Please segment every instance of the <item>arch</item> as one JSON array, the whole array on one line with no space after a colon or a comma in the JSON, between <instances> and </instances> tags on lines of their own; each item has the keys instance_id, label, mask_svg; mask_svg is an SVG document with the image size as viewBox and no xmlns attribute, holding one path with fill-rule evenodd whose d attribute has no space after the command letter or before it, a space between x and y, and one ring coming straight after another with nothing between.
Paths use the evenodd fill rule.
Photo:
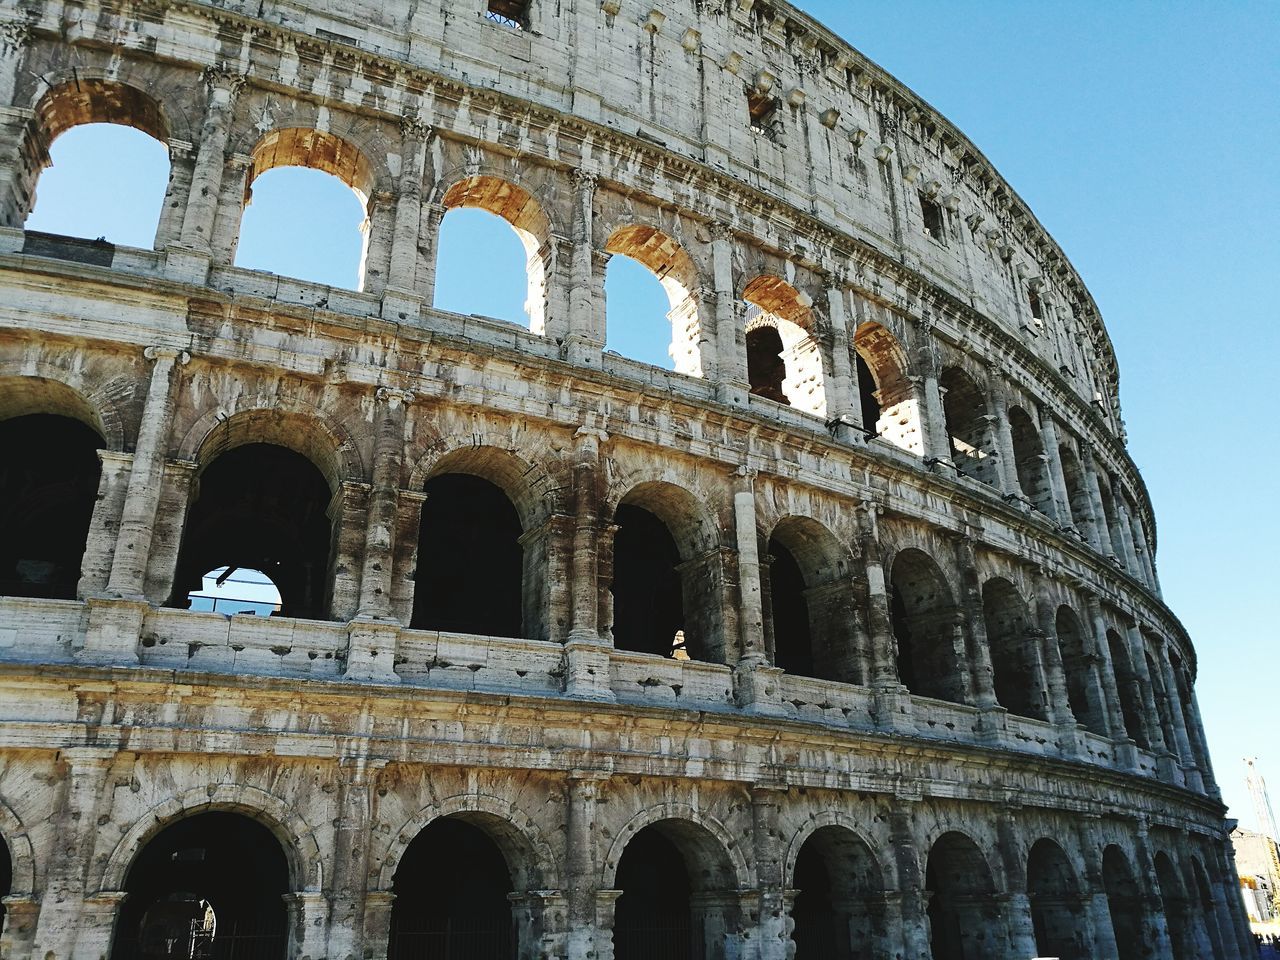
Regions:
<instances>
[{"instance_id":1,"label":"arch","mask_svg":"<svg viewBox=\"0 0 1280 960\"><path fill-rule=\"evenodd\" d=\"M1162 670L1158 668L1156 660L1151 651L1151 647L1144 643L1143 656L1151 686L1152 696L1156 709L1156 716L1151 719L1153 723L1158 723L1166 750L1174 754L1178 753L1178 741L1173 722L1172 703L1165 688L1164 675ZM1145 640L1147 635L1144 630L1143 635Z\"/></svg>"},{"instance_id":2,"label":"arch","mask_svg":"<svg viewBox=\"0 0 1280 960\"><path fill-rule=\"evenodd\" d=\"M1225 960L1228 954L1224 933L1218 922L1218 916L1213 888L1201 858L1193 854L1186 859L1186 885L1191 903L1197 912L1199 921L1203 926L1209 939L1214 960Z\"/></svg>"},{"instance_id":3,"label":"arch","mask_svg":"<svg viewBox=\"0 0 1280 960\"><path fill-rule=\"evenodd\" d=\"M869 320L859 325L854 334L855 360L864 428L877 434L900 448L922 454L920 405L910 377L907 354L899 341L886 327Z\"/></svg>"},{"instance_id":4,"label":"arch","mask_svg":"<svg viewBox=\"0 0 1280 960\"><path fill-rule=\"evenodd\" d=\"M851 554L827 528L811 518L793 515L784 517L775 525L767 541L768 568L765 600L769 614L766 624L766 643L773 663L792 674L857 683L861 678L852 631L854 617L852 587L849 577Z\"/></svg>"},{"instance_id":5,"label":"arch","mask_svg":"<svg viewBox=\"0 0 1280 960\"><path fill-rule=\"evenodd\" d=\"M1039 431L1030 415L1020 406L1011 406L1008 411L1018 481L1023 493L1039 512L1051 515L1053 510L1053 496L1047 461Z\"/></svg>"},{"instance_id":6,"label":"arch","mask_svg":"<svg viewBox=\"0 0 1280 960\"><path fill-rule=\"evenodd\" d=\"M447 211L466 207L484 210L501 218L511 226L519 238L527 256L528 294L525 306L531 332L541 335L546 333L548 282L553 270L552 226L544 207L529 189L511 179L492 174L456 173L445 177L437 187L436 199Z\"/></svg>"},{"instance_id":7,"label":"arch","mask_svg":"<svg viewBox=\"0 0 1280 960\"><path fill-rule=\"evenodd\" d=\"M933 960L963 960L1000 954L1003 934L1003 918L996 897L996 889L989 863L977 844L966 835L953 831L942 834L930 849L926 867L925 888L928 895L931 953Z\"/></svg>"},{"instance_id":8,"label":"arch","mask_svg":"<svg viewBox=\"0 0 1280 960\"><path fill-rule=\"evenodd\" d=\"M645 224L634 223L616 227L605 245L605 252L611 256L620 255L635 261L650 271L662 286L670 307L667 317L671 326L669 352L676 372L699 377L703 375L704 365L700 344L704 337L698 298L700 283L697 268L692 259L678 241L658 228ZM611 320L606 312L606 325Z\"/></svg>"},{"instance_id":9,"label":"arch","mask_svg":"<svg viewBox=\"0 0 1280 960\"><path fill-rule=\"evenodd\" d=\"M515 507L524 530L528 531L543 523L557 510L565 506L556 499L556 483L542 464L528 458L523 452L512 445L510 437L494 433L453 433L436 441L413 464L408 482L409 489L420 490L433 478L447 474L463 474L486 480L499 488Z\"/></svg>"},{"instance_id":10,"label":"arch","mask_svg":"<svg viewBox=\"0 0 1280 960\"><path fill-rule=\"evenodd\" d=\"M1154 867L1164 914L1167 922L1172 950L1173 960L1203 960L1203 955L1198 949L1193 927L1194 922L1190 902L1180 874L1169 855L1163 851L1158 851L1154 857Z\"/></svg>"},{"instance_id":11,"label":"arch","mask_svg":"<svg viewBox=\"0 0 1280 960\"><path fill-rule=\"evenodd\" d=\"M167 798L145 812L121 835L104 862L97 886L100 891L122 891L129 867L146 844L172 823L196 814L215 811L241 813L265 826L280 844L288 863L290 885L293 891L319 892L323 887L324 858L313 828L297 808L273 794L254 786L224 783L197 787Z\"/></svg>"},{"instance_id":12,"label":"arch","mask_svg":"<svg viewBox=\"0 0 1280 960\"><path fill-rule=\"evenodd\" d=\"M546 871L557 862L551 848L535 822L512 803L491 795L479 793L465 793L446 797L423 807L392 834L381 853L377 879L379 891L391 891L394 876L411 844L427 825L442 819L454 818L476 825L485 831L502 853L517 891L540 889L555 881Z\"/></svg>"},{"instance_id":13,"label":"arch","mask_svg":"<svg viewBox=\"0 0 1280 960\"><path fill-rule=\"evenodd\" d=\"M855 960L879 956L885 924L883 893L885 888L881 867L871 847L859 833L844 825L814 825L800 844L794 840L786 861L787 886L796 891L792 914L793 926L792 939L796 946L795 960L817 960L828 957L846 957Z\"/></svg>"},{"instance_id":14,"label":"arch","mask_svg":"<svg viewBox=\"0 0 1280 960\"><path fill-rule=\"evenodd\" d=\"M946 367L939 376L939 385L943 400L944 421L949 442L951 458L959 473L994 487L1000 486L999 471L995 461L990 412L985 394L971 376L957 367Z\"/></svg>"},{"instance_id":15,"label":"arch","mask_svg":"<svg viewBox=\"0 0 1280 960\"><path fill-rule=\"evenodd\" d=\"M37 875L37 865L33 846L23 822L8 804L0 799L0 855L7 860L7 873L2 879L8 883L0 897L7 895L32 897L40 887L41 878ZM2 903L0 905L0 924L3 923Z\"/></svg>"},{"instance_id":16,"label":"arch","mask_svg":"<svg viewBox=\"0 0 1280 960\"><path fill-rule=\"evenodd\" d=\"M1002 578L993 578L983 585L982 593L984 616L994 676L994 686L998 702L1012 713L1041 720L1048 720L1048 697L1036 632L1026 602L1011 582Z\"/></svg>"},{"instance_id":17,"label":"arch","mask_svg":"<svg viewBox=\"0 0 1280 960\"><path fill-rule=\"evenodd\" d=\"M1032 845L1027 861L1027 887L1031 908L1032 922L1039 956L1056 957L1060 960L1089 960L1090 944L1083 922L1084 906L1077 874L1063 849L1052 839L1042 838Z\"/></svg>"},{"instance_id":18,"label":"arch","mask_svg":"<svg viewBox=\"0 0 1280 960\"><path fill-rule=\"evenodd\" d=\"M627 846L638 833L651 826L662 826L668 835L688 844L688 858L698 865L699 886L703 888L730 891L750 889L756 880L740 845L730 831L717 819L683 802L668 801L644 809L636 813L617 831L602 863L600 877L601 889L615 889L618 863Z\"/></svg>"},{"instance_id":19,"label":"arch","mask_svg":"<svg viewBox=\"0 0 1280 960\"><path fill-rule=\"evenodd\" d=\"M1144 717L1145 708L1139 676L1134 668L1127 642L1113 629L1108 629L1106 635L1125 725L1128 736L1144 749L1151 749Z\"/></svg>"},{"instance_id":20,"label":"arch","mask_svg":"<svg viewBox=\"0 0 1280 960\"><path fill-rule=\"evenodd\" d=\"M71 371L40 361L15 360L0 362L0 421L15 417L34 414L51 414L77 420L96 432L104 439L105 449L118 452L126 450L127 441L123 418L118 397L132 394L135 378L125 375L101 384L91 391L86 391L85 384L73 382Z\"/></svg>"},{"instance_id":21,"label":"arch","mask_svg":"<svg viewBox=\"0 0 1280 960\"><path fill-rule=\"evenodd\" d=\"M1138 960L1146 955L1144 944L1143 904L1140 889L1135 880L1128 856L1115 843L1104 848L1102 860L1102 877L1119 960Z\"/></svg>"},{"instance_id":22,"label":"arch","mask_svg":"<svg viewBox=\"0 0 1280 960\"><path fill-rule=\"evenodd\" d=\"M907 548L898 553L892 563L890 577L891 623L898 648L898 678L913 694L960 703L966 703L967 689L963 667L965 662L963 637L960 631L959 615L953 594L938 564L927 553L915 548Z\"/></svg>"},{"instance_id":23,"label":"arch","mask_svg":"<svg viewBox=\"0 0 1280 960\"><path fill-rule=\"evenodd\" d=\"M1059 454L1066 490L1067 503L1073 525L1081 532L1086 533L1092 529L1093 519L1093 509L1083 468L1074 450L1065 443L1059 445Z\"/></svg>"},{"instance_id":24,"label":"arch","mask_svg":"<svg viewBox=\"0 0 1280 960\"><path fill-rule=\"evenodd\" d=\"M1111 491L1104 475L1100 474L1097 479L1097 487L1102 514L1098 521L1103 526L1099 533L1099 538L1104 554L1109 548L1111 556L1124 566L1125 553L1122 536L1118 524L1118 515Z\"/></svg>"},{"instance_id":25,"label":"arch","mask_svg":"<svg viewBox=\"0 0 1280 960\"><path fill-rule=\"evenodd\" d=\"M817 327L810 299L785 280L774 275L761 275L748 282L741 297L756 310L746 323L748 376L753 393L819 416L826 416L826 361L821 344L817 338Z\"/></svg>"},{"instance_id":26,"label":"arch","mask_svg":"<svg viewBox=\"0 0 1280 960\"><path fill-rule=\"evenodd\" d=\"M1092 645L1086 642L1086 634L1078 616L1070 606L1060 605L1055 616L1055 630L1067 686L1068 701L1077 723L1084 725L1088 730L1102 736L1107 736L1109 732L1105 709L1100 697L1094 673L1093 659L1087 652Z\"/></svg>"}]
</instances>

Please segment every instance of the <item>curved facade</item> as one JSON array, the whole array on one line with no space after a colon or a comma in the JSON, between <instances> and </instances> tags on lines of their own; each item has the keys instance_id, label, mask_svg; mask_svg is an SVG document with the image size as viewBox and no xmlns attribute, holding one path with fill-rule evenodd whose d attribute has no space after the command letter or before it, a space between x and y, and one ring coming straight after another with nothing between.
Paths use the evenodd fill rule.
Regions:
<instances>
[{"instance_id":1,"label":"curved facade","mask_svg":"<svg viewBox=\"0 0 1280 960\"><path fill-rule=\"evenodd\" d=\"M1060 249L972 143L906 88L794 7L748 0L490 0L77 3L31 0L0 23L0 505L0 860L6 960L155 957L522 958L1237 958L1252 954L1194 692L1195 650L1158 592L1152 508L1124 441L1115 357L1091 297ZM93 122L128 124L168 145L171 173L153 250L116 247L23 230L55 137ZM235 267L241 219L256 177L278 166L310 166L342 179L367 207L360 290L340 290ZM527 327L433 307L440 225L448 211L483 208L510 223L528 253ZM606 352L605 265L623 255L654 271L669 296L673 373ZM268 570L281 599L271 618L189 609L211 571Z\"/></svg>"}]
</instances>

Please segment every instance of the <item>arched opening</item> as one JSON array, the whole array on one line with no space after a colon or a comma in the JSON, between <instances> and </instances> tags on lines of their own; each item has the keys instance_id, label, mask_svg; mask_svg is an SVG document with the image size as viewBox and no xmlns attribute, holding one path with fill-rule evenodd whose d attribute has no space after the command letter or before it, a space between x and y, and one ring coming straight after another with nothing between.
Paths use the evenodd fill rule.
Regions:
<instances>
[{"instance_id":1,"label":"arched opening","mask_svg":"<svg viewBox=\"0 0 1280 960\"><path fill-rule=\"evenodd\" d=\"M1171 647L1167 652L1174 677L1178 707L1182 710L1184 725L1187 730L1193 757L1188 759L1193 760L1201 771L1207 771L1207 757L1199 726L1197 722L1192 699L1192 680L1177 652Z\"/></svg>"},{"instance_id":2,"label":"arched opening","mask_svg":"<svg viewBox=\"0 0 1280 960\"><path fill-rule=\"evenodd\" d=\"M1127 644L1115 630L1108 630L1106 636L1111 657L1125 726L1129 737L1145 750L1150 748L1143 716L1144 707L1140 679L1132 664Z\"/></svg>"},{"instance_id":3,"label":"arched opening","mask_svg":"<svg viewBox=\"0 0 1280 960\"><path fill-rule=\"evenodd\" d=\"M1154 703L1156 707L1157 717L1166 750L1175 754L1178 743L1174 728L1170 702L1165 687L1163 673L1158 667L1152 655L1144 650L1143 655L1151 685Z\"/></svg>"},{"instance_id":4,"label":"arched opening","mask_svg":"<svg viewBox=\"0 0 1280 960\"><path fill-rule=\"evenodd\" d=\"M128 871L124 889L129 895L120 909L111 956L116 960L229 960L244 956L258 960L284 960L288 951L288 918L284 898L291 892L288 861L275 835L266 827L244 815L227 812L208 812L185 817L162 830L140 851Z\"/></svg>"},{"instance_id":5,"label":"arched opening","mask_svg":"<svg viewBox=\"0 0 1280 960\"><path fill-rule=\"evenodd\" d=\"M394 874L392 891L396 897L392 907L387 956L390 960L514 960L517 946L510 900L514 887L511 869L499 847L484 828L459 817L442 817L425 826L409 845Z\"/></svg>"},{"instance_id":6,"label":"arched opening","mask_svg":"<svg viewBox=\"0 0 1280 960\"><path fill-rule=\"evenodd\" d=\"M350 289L363 289L366 283L366 260L370 230L368 212L375 181L369 162L357 148L333 134L314 129L290 128L268 132L256 146L246 179L245 206L236 253L237 266Z\"/></svg>"},{"instance_id":7,"label":"arched opening","mask_svg":"<svg viewBox=\"0 0 1280 960\"><path fill-rule=\"evenodd\" d=\"M812 334L815 325L809 299L789 283L777 277L766 275L755 279L744 289L743 298L751 307L746 325L748 378L752 394L794 407L799 410L821 416L826 416L825 375L821 346Z\"/></svg>"},{"instance_id":8,"label":"arched opening","mask_svg":"<svg viewBox=\"0 0 1280 960\"><path fill-rule=\"evenodd\" d=\"M987 861L975 843L963 834L951 832L945 834L935 843L928 856L925 887L927 895L932 960L972 960L1001 954L1002 925L992 877Z\"/></svg>"},{"instance_id":9,"label":"arched opening","mask_svg":"<svg viewBox=\"0 0 1280 960\"><path fill-rule=\"evenodd\" d=\"M1042 838L1033 845L1029 855L1027 870L1027 886L1038 955L1066 960L1090 960L1089 944L1084 925L1084 906L1075 872L1062 848L1052 840Z\"/></svg>"},{"instance_id":10,"label":"arched opening","mask_svg":"<svg viewBox=\"0 0 1280 960\"><path fill-rule=\"evenodd\" d=\"M484 209L457 207L446 212L440 226L434 298L434 306L440 310L466 315L476 315L530 326L529 306L528 255L522 236L503 218ZM476 264L483 264L484 283L476 283Z\"/></svg>"},{"instance_id":11,"label":"arched opening","mask_svg":"<svg viewBox=\"0 0 1280 960\"><path fill-rule=\"evenodd\" d=\"M52 599L75 599L92 515L97 497L101 467L98 451L106 445L101 435L81 421L62 415L31 413L0 420L0 448L8 452L0 461L0 595ZM26 408L19 397L18 410Z\"/></svg>"},{"instance_id":12,"label":"arched opening","mask_svg":"<svg viewBox=\"0 0 1280 960\"><path fill-rule=\"evenodd\" d=\"M1051 514L1053 506L1052 488L1049 479L1047 460L1038 430L1028 413L1020 407L1009 408L1009 417L1018 481L1023 493L1036 509L1045 514Z\"/></svg>"},{"instance_id":13,"label":"arched opening","mask_svg":"<svg viewBox=\"0 0 1280 960\"><path fill-rule=\"evenodd\" d=\"M447 211L469 208L484 211L502 219L513 229L525 252L525 275L527 283L524 310L529 330L540 335L545 333L547 297L547 280L550 264L552 234L549 221L536 199L525 188L493 176L484 175L469 177L453 184L440 200ZM470 284L462 291L457 284L466 282L445 278L445 289L453 309L475 301L471 299ZM441 281L445 266L458 265L455 259L440 259L437 274L437 285ZM471 275L470 269L455 272L454 276L466 277ZM456 312L473 312L470 307Z\"/></svg>"},{"instance_id":14,"label":"arched opening","mask_svg":"<svg viewBox=\"0 0 1280 960\"><path fill-rule=\"evenodd\" d=\"M852 586L847 577L848 566L836 539L816 522L800 517L787 517L776 526L768 542L767 610L770 614L766 639L773 664L794 675L849 682L861 681L851 630L853 621Z\"/></svg>"},{"instance_id":15,"label":"arched opening","mask_svg":"<svg viewBox=\"0 0 1280 960\"><path fill-rule=\"evenodd\" d=\"M995 487L999 487L999 476L994 457L990 431L990 416L985 397L971 377L957 367L945 368L940 377L939 384L943 399L944 419L950 446L951 458L960 474Z\"/></svg>"},{"instance_id":16,"label":"arched opening","mask_svg":"<svg viewBox=\"0 0 1280 960\"><path fill-rule=\"evenodd\" d=\"M10 895L12 891L12 860L6 837L0 836L0 932L5 932L5 911L4 898Z\"/></svg>"},{"instance_id":17,"label":"arched opening","mask_svg":"<svg viewBox=\"0 0 1280 960\"><path fill-rule=\"evenodd\" d=\"M898 554L892 565L890 581L891 622L898 649L898 678L913 694L961 703L965 702L966 685L962 674L963 646L954 599L938 566L929 556L916 549L907 549Z\"/></svg>"},{"instance_id":18,"label":"arched opening","mask_svg":"<svg viewBox=\"0 0 1280 960\"><path fill-rule=\"evenodd\" d=\"M170 128L158 103L142 91L116 82L90 78L81 78L48 91L37 104L23 143L21 170L15 192L19 200L11 225L25 225L27 230L87 239L105 238L108 242L150 249L157 240L157 227L170 176L169 151ZM79 257L96 263L85 246ZM30 252L42 252L38 244Z\"/></svg>"},{"instance_id":19,"label":"arched opening","mask_svg":"<svg viewBox=\"0 0 1280 960\"><path fill-rule=\"evenodd\" d=\"M1009 581L997 578L987 582L982 590L984 614L994 676L994 687L998 702L1012 713L1047 721L1047 694L1038 646L1039 638L1032 633L1026 604Z\"/></svg>"},{"instance_id":20,"label":"arched opening","mask_svg":"<svg viewBox=\"0 0 1280 960\"><path fill-rule=\"evenodd\" d=\"M606 346L622 355L693 376L704 374L700 345L703 334L695 292L698 288L697 271L690 257L672 237L650 226L632 225L616 230L604 248L611 256L606 271ZM664 312L667 323L656 322Z\"/></svg>"},{"instance_id":21,"label":"arched opening","mask_svg":"<svg viewBox=\"0 0 1280 960\"><path fill-rule=\"evenodd\" d=\"M1092 507L1082 466L1073 450L1064 444L1059 446L1059 453L1066 489L1067 499L1073 525L1081 532L1087 531L1091 526L1092 516Z\"/></svg>"},{"instance_id":22,"label":"arched opening","mask_svg":"<svg viewBox=\"0 0 1280 960\"><path fill-rule=\"evenodd\" d=\"M210 462L198 479L198 494L189 510L178 561L172 605L187 607L189 595L202 589L206 572L224 567L260 571L276 586L281 596L281 616L323 620L328 612L332 526L328 513L333 492L321 471L307 458L287 448L269 443L251 443L222 452Z\"/></svg>"},{"instance_id":23,"label":"arched opening","mask_svg":"<svg viewBox=\"0 0 1280 960\"><path fill-rule=\"evenodd\" d=\"M1206 931L1215 960L1225 960L1228 954L1223 931L1219 925L1215 900L1207 873L1199 857L1194 856L1190 858L1187 886L1199 919Z\"/></svg>"},{"instance_id":24,"label":"arched opening","mask_svg":"<svg viewBox=\"0 0 1280 960\"><path fill-rule=\"evenodd\" d=\"M524 552L521 541L523 531L520 516L503 489L485 478L463 473L443 473L428 480L424 488L427 498L422 508L414 599L412 628L501 637L523 637L523 602Z\"/></svg>"},{"instance_id":25,"label":"arched opening","mask_svg":"<svg viewBox=\"0 0 1280 960\"><path fill-rule=\"evenodd\" d=\"M1141 895L1128 860L1118 846L1110 845L1104 850L1102 875L1114 936L1118 951L1118 960L1138 960L1146 955L1143 942L1143 908Z\"/></svg>"},{"instance_id":26,"label":"arched opening","mask_svg":"<svg viewBox=\"0 0 1280 960\"><path fill-rule=\"evenodd\" d=\"M199 612L216 612L227 616L244 614L269 617L280 613L282 600L279 590L267 574L257 570L223 566L203 574L201 588L188 594L188 609Z\"/></svg>"},{"instance_id":27,"label":"arched opening","mask_svg":"<svg viewBox=\"0 0 1280 960\"><path fill-rule=\"evenodd\" d=\"M686 820L663 820L642 829L628 842L617 865L614 888L622 892L616 903L613 934L614 960L724 960L726 934L737 924L731 895L734 891L733 872L721 847L703 828Z\"/></svg>"},{"instance_id":28,"label":"arched opening","mask_svg":"<svg viewBox=\"0 0 1280 960\"><path fill-rule=\"evenodd\" d=\"M665 482L644 483L629 491L616 509L611 582L614 645L617 649L687 659L724 662L719 555L713 548L711 526L705 519L705 511L688 491Z\"/></svg>"},{"instance_id":29,"label":"arched opening","mask_svg":"<svg viewBox=\"0 0 1280 960\"><path fill-rule=\"evenodd\" d=\"M1122 564L1125 553L1123 542L1118 526L1116 508L1107 482L1104 476L1099 475L1098 480L1098 489L1103 515L1099 520L1103 525L1103 529L1100 533L1100 540L1103 546L1103 553L1110 551L1110 555L1120 560Z\"/></svg>"},{"instance_id":30,"label":"arched opening","mask_svg":"<svg viewBox=\"0 0 1280 960\"><path fill-rule=\"evenodd\" d=\"M885 925L882 875L874 855L864 841L845 828L829 826L818 829L804 843L797 858L791 886L796 892L792 914L793 926L792 939L796 947L795 960L868 960L879 956Z\"/></svg>"},{"instance_id":31,"label":"arched opening","mask_svg":"<svg viewBox=\"0 0 1280 960\"><path fill-rule=\"evenodd\" d=\"M899 342L884 326L868 321L857 328L854 339L856 368L863 427L898 447L923 455L919 406L907 368L906 355Z\"/></svg>"},{"instance_id":32,"label":"arched opening","mask_svg":"<svg viewBox=\"0 0 1280 960\"><path fill-rule=\"evenodd\" d=\"M1171 860L1165 852L1161 851L1154 856L1154 863L1161 900L1169 932L1173 956L1173 960L1207 960L1196 948L1196 940L1193 930L1193 920L1187 895L1181 879Z\"/></svg>"},{"instance_id":33,"label":"arched opening","mask_svg":"<svg viewBox=\"0 0 1280 960\"><path fill-rule=\"evenodd\" d=\"M1064 606L1059 607L1055 619L1055 626L1067 687L1069 704L1077 723L1084 725L1091 732L1105 736L1108 732L1104 708L1097 695L1093 674L1093 659L1086 654L1085 635L1079 619L1071 608Z\"/></svg>"}]
</instances>

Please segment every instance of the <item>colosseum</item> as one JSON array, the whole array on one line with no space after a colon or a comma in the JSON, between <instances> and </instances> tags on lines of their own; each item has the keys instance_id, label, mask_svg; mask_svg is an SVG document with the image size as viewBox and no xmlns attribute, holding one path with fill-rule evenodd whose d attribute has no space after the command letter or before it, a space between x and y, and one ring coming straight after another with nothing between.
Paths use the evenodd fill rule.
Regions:
<instances>
[{"instance_id":1,"label":"colosseum","mask_svg":"<svg viewBox=\"0 0 1280 960\"><path fill-rule=\"evenodd\" d=\"M1159 592L1151 503L1126 446L1114 353L1095 303L1064 253L974 144L919 97L801 10L777 0L16 0L0 11L0 863L4 960L863 960L1238 959L1253 954L1195 696L1196 652ZM130 125L168 148L170 177L151 250L24 230L55 138L90 122ZM256 177L283 166L319 169L355 190L367 212L359 289L344 290L235 266L242 219ZM527 323L451 313L434 306L441 221L459 207L506 219L527 252ZM670 301L670 371L606 351L605 267L613 256L634 259L658 277ZM279 590L278 609L221 610L196 600L236 570L257 571Z\"/></svg>"}]
</instances>

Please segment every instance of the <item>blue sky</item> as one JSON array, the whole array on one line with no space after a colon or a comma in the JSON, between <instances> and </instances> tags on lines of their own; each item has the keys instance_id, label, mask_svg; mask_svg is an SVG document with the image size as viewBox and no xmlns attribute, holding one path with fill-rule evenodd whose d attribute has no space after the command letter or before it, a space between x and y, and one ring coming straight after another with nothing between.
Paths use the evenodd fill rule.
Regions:
<instances>
[{"instance_id":1,"label":"blue sky","mask_svg":"<svg viewBox=\"0 0 1280 960\"><path fill-rule=\"evenodd\" d=\"M1280 256L1280 5L1270 0L1071 0L894 1L804 0L801 5L940 109L992 160L1062 245L1096 296L1118 351L1130 448L1150 488L1159 526L1159 566L1166 599L1191 632L1200 656L1199 695L1219 780L1233 815L1252 823L1241 758L1256 755L1280 802L1280 740L1274 708L1280 680L1280 544L1277 380ZM167 166L163 148L136 131L82 127L58 140L30 227L151 246ZM320 173L281 169L258 179L237 258L240 265L352 286L359 255L361 210L353 194ZM522 320L524 253L513 233L480 212L462 211L445 218L438 302L443 308ZM669 367L665 295L642 269L615 259L607 282L612 310L609 349Z\"/></svg>"}]
</instances>

